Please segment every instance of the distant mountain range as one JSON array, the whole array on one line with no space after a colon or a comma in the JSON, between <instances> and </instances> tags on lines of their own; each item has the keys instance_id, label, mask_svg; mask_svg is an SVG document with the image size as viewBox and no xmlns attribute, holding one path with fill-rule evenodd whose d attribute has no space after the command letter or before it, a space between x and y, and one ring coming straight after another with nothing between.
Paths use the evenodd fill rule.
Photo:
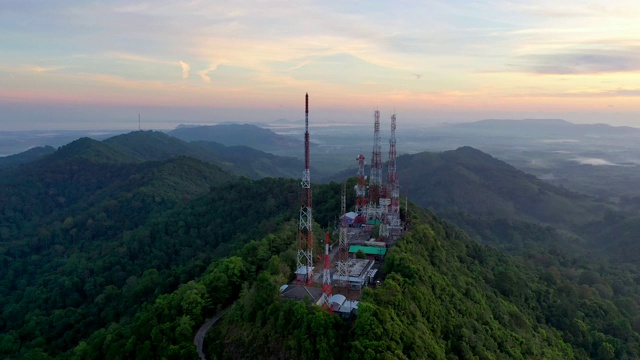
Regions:
<instances>
[{"instance_id":1,"label":"distant mountain range","mask_svg":"<svg viewBox=\"0 0 640 360\"><path fill-rule=\"evenodd\" d=\"M88 138L81 138L62 147L56 151L53 147L36 148L29 151L0 159L0 169L12 167L42 159L50 163L65 160L71 158L82 158L93 162L106 163L131 163L147 161L161 161L182 156L191 157L214 164L235 175L244 176L251 178L274 177L282 177L295 178L300 177L305 164L300 160L292 157L280 156L275 155L245 146L226 146L221 144L205 141L187 142L161 132L149 131L136 131L130 133L111 137L101 142Z\"/></svg>"},{"instance_id":2,"label":"distant mountain range","mask_svg":"<svg viewBox=\"0 0 640 360\"><path fill-rule=\"evenodd\" d=\"M640 129L626 126L613 126L606 124L577 124L561 119L536 119L506 120L488 119L475 122L454 124L443 126L441 130L466 131L475 131L478 135L499 134L510 134L530 136L561 137L580 136L594 135L599 136L636 136L640 135Z\"/></svg>"},{"instance_id":3,"label":"distant mountain range","mask_svg":"<svg viewBox=\"0 0 640 360\"><path fill-rule=\"evenodd\" d=\"M119 130L27 130L25 131L0 131L0 154L11 155L26 151L33 148L50 146L56 148L65 145L82 137L90 137L97 140L102 140L112 136L120 134L127 131Z\"/></svg>"},{"instance_id":4,"label":"distant mountain range","mask_svg":"<svg viewBox=\"0 0 640 360\"><path fill-rule=\"evenodd\" d=\"M189 127L185 126L177 128L167 133L170 135L185 141L209 141L218 143L229 146L247 146L264 151L279 151L289 149L295 150L296 154L303 145L303 141L286 136L277 134L273 131L249 124L227 124L225 125L201 126Z\"/></svg>"}]
</instances>

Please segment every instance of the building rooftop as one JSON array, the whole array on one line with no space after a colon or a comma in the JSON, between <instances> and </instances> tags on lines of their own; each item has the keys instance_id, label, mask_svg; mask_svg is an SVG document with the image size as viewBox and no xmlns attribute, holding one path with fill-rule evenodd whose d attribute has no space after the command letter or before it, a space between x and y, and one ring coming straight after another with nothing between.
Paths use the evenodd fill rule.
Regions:
<instances>
[{"instance_id":1,"label":"building rooftop","mask_svg":"<svg viewBox=\"0 0 640 360\"><path fill-rule=\"evenodd\" d=\"M364 254L369 255L378 255L383 256L387 253L387 248L375 246L369 246L351 245L349 249L349 253L356 253L361 250Z\"/></svg>"},{"instance_id":2,"label":"building rooftop","mask_svg":"<svg viewBox=\"0 0 640 360\"><path fill-rule=\"evenodd\" d=\"M373 265L373 260L363 259L349 259L348 266L348 272L349 276L356 277L363 277Z\"/></svg>"},{"instance_id":3,"label":"building rooftop","mask_svg":"<svg viewBox=\"0 0 640 360\"><path fill-rule=\"evenodd\" d=\"M337 312L345 313L349 313L354 310L357 310L359 302L354 300L346 300L337 310Z\"/></svg>"},{"instance_id":4,"label":"building rooftop","mask_svg":"<svg viewBox=\"0 0 640 360\"><path fill-rule=\"evenodd\" d=\"M348 277L346 278L342 278L338 276L337 272L333 274L333 281L347 281L360 284L361 287L366 281L366 277L370 275L370 271L374 264L374 260L364 259L350 259L347 265Z\"/></svg>"},{"instance_id":5,"label":"building rooftop","mask_svg":"<svg viewBox=\"0 0 640 360\"><path fill-rule=\"evenodd\" d=\"M358 213L354 212L348 212L343 215L344 216L351 219L355 219L358 215Z\"/></svg>"},{"instance_id":6,"label":"building rooftop","mask_svg":"<svg viewBox=\"0 0 640 360\"><path fill-rule=\"evenodd\" d=\"M281 297L300 301L307 299L315 303L321 298L322 294L322 289L318 288L302 286L289 285L281 291Z\"/></svg>"},{"instance_id":7,"label":"building rooftop","mask_svg":"<svg viewBox=\"0 0 640 360\"><path fill-rule=\"evenodd\" d=\"M359 301L353 300L347 300L345 296L340 294L336 294L331 297L330 302L332 311L345 314L350 314L353 310L357 310Z\"/></svg>"},{"instance_id":8,"label":"building rooftop","mask_svg":"<svg viewBox=\"0 0 640 360\"><path fill-rule=\"evenodd\" d=\"M311 272L312 274L315 268L315 267L311 266L308 270L306 266L300 266L295 272L295 274L302 275L307 275L307 271Z\"/></svg>"}]
</instances>

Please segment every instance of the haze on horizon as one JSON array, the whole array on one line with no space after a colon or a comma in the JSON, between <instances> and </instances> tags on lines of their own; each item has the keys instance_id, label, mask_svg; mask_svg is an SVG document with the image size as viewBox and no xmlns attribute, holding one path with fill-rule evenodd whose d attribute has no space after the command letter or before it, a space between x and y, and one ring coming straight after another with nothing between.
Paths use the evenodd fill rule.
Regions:
<instances>
[{"instance_id":1,"label":"haze on horizon","mask_svg":"<svg viewBox=\"0 0 640 360\"><path fill-rule=\"evenodd\" d=\"M394 111L407 123L434 123L473 121L488 118L561 118L572 122L640 126L640 26L640 3L633 0L611 1L414 1L390 2L322 1L251 1L225 2L169 0L133 3L122 0L106 3L71 0L54 2L0 0L0 130L119 128L136 127L138 113L157 128L171 128L181 123L264 122L282 118L294 120L302 118L304 93L310 92L312 119L319 121L371 122L372 109L379 108L384 116Z\"/></svg>"}]
</instances>

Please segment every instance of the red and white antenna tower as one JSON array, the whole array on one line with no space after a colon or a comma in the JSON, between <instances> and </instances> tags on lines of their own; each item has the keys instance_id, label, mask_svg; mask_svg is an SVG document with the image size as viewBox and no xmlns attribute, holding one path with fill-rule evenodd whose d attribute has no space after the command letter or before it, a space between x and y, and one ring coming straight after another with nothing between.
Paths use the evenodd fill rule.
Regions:
<instances>
[{"instance_id":1,"label":"red and white antenna tower","mask_svg":"<svg viewBox=\"0 0 640 360\"><path fill-rule=\"evenodd\" d=\"M312 226L312 196L310 178L310 150L309 141L308 118L309 109L308 102L308 92L305 96L305 166L301 183L301 204L299 220L299 234L297 254L297 280L298 284L303 284L303 275L306 275L306 283L309 285L313 284L313 249Z\"/></svg>"},{"instance_id":2,"label":"red and white antenna tower","mask_svg":"<svg viewBox=\"0 0 640 360\"><path fill-rule=\"evenodd\" d=\"M329 249L330 237L329 233L326 233L325 238L325 247L324 264L323 273L322 296L322 300L321 302L323 306L327 306L330 310L331 308L330 300L332 295L332 288L331 281L330 268Z\"/></svg>"},{"instance_id":3,"label":"red and white antenna tower","mask_svg":"<svg viewBox=\"0 0 640 360\"><path fill-rule=\"evenodd\" d=\"M347 219L345 215L346 211L346 181L344 181L342 185L341 202L341 213L342 215L339 232L339 239L338 260L336 263L337 270L336 274L337 284L341 287L348 288L349 283L348 278L348 263L349 259L348 254L348 239L347 234L348 226Z\"/></svg>"},{"instance_id":4,"label":"red and white antenna tower","mask_svg":"<svg viewBox=\"0 0 640 360\"><path fill-rule=\"evenodd\" d=\"M380 114L378 110L375 110L374 115L374 138L372 154L369 184L369 199L367 207L367 220L375 223L381 220L381 211L379 202L382 186L382 163L381 156L380 133Z\"/></svg>"},{"instance_id":5,"label":"red and white antenna tower","mask_svg":"<svg viewBox=\"0 0 640 360\"><path fill-rule=\"evenodd\" d=\"M360 154L356 159L358 161L358 165L357 182L355 188L356 194L356 198L355 211L357 215L354 221L355 224L365 223L367 215L366 212L367 203L366 194L365 166L365 159L364 155Z\"/></svg>"},{"instance_id":6,"label":"red and white antenna tower","mask_svg":"<svg viewBox=\"0 0 640 360\"><path fill-rule=\"evenodd\" d=\"M387 184L388 192L390 194L389 221L390 228L400 228L399 196L399 184L396 171L396 138L395 134L396 130L396 116L394 113L391 117L391 133L389 143L389 149L388 172Z\"/></svg>"}]
</instances>

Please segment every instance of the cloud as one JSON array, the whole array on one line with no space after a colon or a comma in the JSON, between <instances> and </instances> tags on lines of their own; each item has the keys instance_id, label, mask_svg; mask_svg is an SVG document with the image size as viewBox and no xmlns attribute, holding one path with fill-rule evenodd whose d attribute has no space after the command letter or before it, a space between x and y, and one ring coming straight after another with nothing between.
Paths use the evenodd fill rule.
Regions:
<instances>
[{"instance_id":1,"label":"cloud","mask_svg":"<svg viewBox=\"0 0 640 360\"><path fill-rule=\"evenodd\" d=\"M171 89L171 85L165 82L154 80L134 80L128 79L122 76L114 75L90 73L81 73L74 76L77 78L86 81L86 82L106 84L120 88L144 90L164 90Z\"/></svg>"},{"instance_id":2,"label":"cloud","mask_svg":"<svg viewBox=\"0 0 640 360\"><path fill-rule=\"evenodd\" d=\"M42 73L55 71L65 68L62 66L33 66L29 68L29 70L38 73Z\"/></svg>"},{"instance_id":3,"label":"cloud","mask_svg":"<svg viewBox=\"0 0 640 360\"><path fill-rule=\"evenodd\" d=\"M106 52L104 56L115 59L134 62L152 63L159 64L173 64L173 62L141 55L121 52Z\"/></svg>"},{"instance_id":4,"label":"cloud","mask_svg":"<svg viewBox=\"0 0 640 360\"><path fill-rule=\"evenodd\" d=\"M539 48L540 53L521 55L510 65L526 72L538 74L563 75L606 74L635 72L640 71L640 45L622 43L613 41L599 40L599 41L586 44L578 44L579 47L563 46L555 51L545 51Z\"/></svg>"},{"instance_id":5,"label":"cloud","mask_svg":"<svg viewBox=\"0 0 640 360\"><path fill-rule=\"evenodd\" d=\"M616 96L627 97L640 97L640 89L619 89L608 92L608 93Z\"/></svg>"},{"instance_id":6,"label":"cloud","mask_svg":"<svg viewBox=\"0 0 640 360\"><path fill-rule=\"evenodd\" d=\"M602 2L571 2L559 3L556 1L551 0L549 1L536 1L535 4L526 4L526 2L517 2L505 3L506 7L511 9L519 13L527 14L543 18L594 18L601 19L605 17L617 18L634 17L638 15L638 6L632 1Z\"/></svg>"},{"instance_id":7,"label":"cloud","mask_svg":"<svg viewBox=\"0 0 640 360\"><path fill-rule=\"evenodd\" d=\"M186 79L189 77L190 65L180 60L179 63L182 68L182 79Z\"/></svg>"},{"instance_id":8,"label":"cloud","mask_svg":"<svg viewBox=\"0 0 640 360\"><path fill-rule=\"evenodd\" d=\"M14 77L13 73L22 74L26 74L33 73L40 74L50 72L56 72L56 71L68 68L67 66L44 66L28 64L17 65L13 66L8 64L0 64L0 73L7 73L8 76Z\"/></svg>"},{"instance_id":9,"label":"cloud","mask_svg":"<svg viewBox=\"0 0 640 360\"><path fill-rule=\"evenodd\" d=\"M205 83L211 83L211 78L209 75L210 72L213 72L218 68L219 64L211 64L210 66L205 69L198 72L198 74Z\"/></svg>"},{"instance_id":10,"label":"cloud","mask_svg":"<svg viewBox=\"0 0 640 360\"><path fill-rule=\"evenodd\" d=\"M614 163L604 159L598 158L592 158L577 157L575 158L569 159L582 165L603 166L619 166L619 164Z\"/></svg>"},{"instance_id":11,"label":"cloud","mask_svg":"<svg viewBox=\"0 0 640 360\"><path fill-rule=\"evenodd\" d=\"M525 97L537 97L560 98L588 98L617 97L640 97L640 88L627 89L619 88L617 89L600 90L580 91L571 91L556 93L538 93L526 94ZM609 105L607 106L611 107L614 105Z\"/></svg>"},{"instance_id":12,"label":"cloud","mask_svg":"<svg viewBox=\"0 0 640 360\"><path fill-rule=\"evenodd\" d=\"M638 62L638 54L620 54L592 51L570 53L541 55L530 57L535 63L530 67L530 71L541 74L596 74L626 72L631 72L640 70L640 62Z\"/></svg>"}]
</instances>

